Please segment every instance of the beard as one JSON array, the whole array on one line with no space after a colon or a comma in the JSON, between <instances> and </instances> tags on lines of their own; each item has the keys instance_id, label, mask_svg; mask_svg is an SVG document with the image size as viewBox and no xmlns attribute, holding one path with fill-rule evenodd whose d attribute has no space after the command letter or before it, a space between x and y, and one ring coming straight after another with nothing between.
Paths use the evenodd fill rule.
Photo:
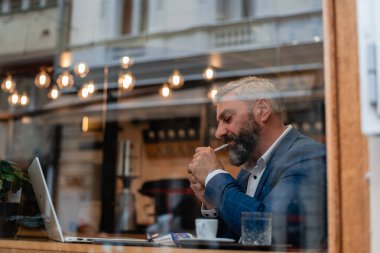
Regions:
<instances>
[{"instance_id":1,"label":"beard","mask_svg":"<svg viewBox=\"0 0 380 253\"><path fill-rule=\"evenodd\" d=\"M257 146L259 142L260 138L261 129L257 123L253 115L250 115L246 123L242 127L238 135L231 134L227 134L224 138L225 143L230 141L234 141L235 145L228 146L228 159L231 164L235 166L239 166L247 162L250 158L254 150Z\"/></svg>"}]
</instances>

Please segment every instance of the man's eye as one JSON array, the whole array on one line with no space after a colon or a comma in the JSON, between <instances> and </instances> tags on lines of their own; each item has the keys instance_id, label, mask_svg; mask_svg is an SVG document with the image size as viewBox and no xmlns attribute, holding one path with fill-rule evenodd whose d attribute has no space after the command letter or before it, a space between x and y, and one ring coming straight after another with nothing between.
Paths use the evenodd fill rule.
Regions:
<instances>
[{"instance_id":1,"label":"man's eye","mask_svg":"<svg viewBox=\"0 0 380 253\"><path fill-rule=\"evenodd\" d=\"M231 121L232 117L230 116L226 117L225 117L224 121L228 123Z\"/></svg>"}]
</instances>

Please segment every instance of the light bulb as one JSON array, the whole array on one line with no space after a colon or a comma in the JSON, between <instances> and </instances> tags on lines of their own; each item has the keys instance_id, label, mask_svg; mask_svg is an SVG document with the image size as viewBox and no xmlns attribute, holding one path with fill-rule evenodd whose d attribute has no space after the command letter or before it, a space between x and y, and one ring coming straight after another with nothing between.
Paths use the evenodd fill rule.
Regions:
<instances>
[{"instance_id":1,"label":"light bulb","mask_svg":"<svg viewBox=\"0 0 380 253\"><path fill-rule=\"evenodd\" d=\"M35 82L36 87L41 88L45 88L49 87L51 80L49 76L45 70L41 70L41 72L40 73L36 75L34 82Z\"/></svg>"},{"instance_id":2,"label":"light bulb","mask_svg":"<svg viewBox=\"0 0 380 253\"><path fill-rule=\"evenodd\" d=\"M89 118L86 116L85 115L82 119L82 131L84 132L88 132L89 128Z\"/></svg>"},{"instance_id":3,"label":"light bulb","mask_svg":"<svg viewBox=\"0 0 380 253\"><path fill-rule=\"evenodd\" d=\"M86 86L89 94L93 94L95 91L95 86L93 81L90 81Z\"/></svg>"},{"instance_id":4,"label":"light bulb","mask_svg":"<svg viewBox=\"0 0 380 253\"><path fill-rule=\"evenodd\" d=\"M64 72L58 76L57 80L57 84L60 89L67 88L71 88L74 84L74 79L72 75L67 71Z\"/></svg>"},{"instance_id":5,"label":"light bulb","mask_svg":"<svg viewBox=\"0 0 380 253\"><path fill-rule=\"evenodd\" d=\"M57 99L59 96L60 95L59 90L55 85L49 92L48 95L49 98L53 100Z\"/></svg>"},{"instance_id":6,"label":"light bulb","mask_svg":"<svg viewBox=\"0 0 380 253\"><path fill-rule=\"evenodd\" d=\"M123 56L125 57L122 57L120 61L120 65L121 67L126 69L133 65L133 59L127 56Z\"/></svg>"},{"instance_id":7,"label":"light bulb","mask_svg":"<svg viewBox=\"0 0 380 253\"><path fill-rule=\"evenodd\" d=\"M74 70L74 74L81 77L82 78L86 77L88 74L90 70L87 64L83 62L80 63L79 63L75 66Z\"/></svg>"},{"instance_id":8,"label":"light bulb","mask_svg":"<svg viewBox=\"0 0 380 253\"><path fill-rule=\"evenodd\" d=\"M174 70L172 74L170 75L168 80L170 88L177 89L183 86L184 82L184 78L181 73L177 70Z\"/></svg>"},{"instance_id":9,"label":"light bulb","mask_svg":"<svg viewBox=\"0 0 380 253\"><path fill-rule=\"evenodd\" d=\"M130 71L125 74L123 74L119 77L118 81L118 85L120 90L125 92L129 92L129 91L133 90L135 83L135 78L133 74Z\"/></svg>"},{"instance_id":10,"label":"light bulb","mask_svg":"<svg viewBox=\"0 0 380 253\"><path fill-rule=\"evenodd\" d=\"M79 88L78 95L81 99L82 98L88 98L90 95L86 86L87 85L83 86L80 90Z\"/></svg>"},{"instance_id":11,"label":"light bulb","mask_svg":"<svg viewBox=\"0 0 380 253\"><path fill-rule=\"evenodd\" d=\"M20 97L17 91L14 91L13 93L8 96L8 103L11 105L17 105L19 103Z\"/></svg>"},{"instance_id":12,"label":"light bulb","mask_svg":"<svg viewBox=\"0 0 380 253\"><path fill-rule=\"evenodd\" d=\"M215 101L215 97L217 93L217 86L215 85L213 85L210 89L208 93L208 95L209 99L213 101L213 102Z\"/></svg>"},{"instance_id":13,"label":"light bulb","mask_svg":"<svg viewBox=\"0 0 380 253\"><path fill-rule=\"evenodd\" d=\"M68 51L64 51L66 52L62 52L60 56L59 63L61 68L69 68L72 64L72 52Z\"/></svg>"},{"instance_id":14,"label":"light bulb","mask_svg":"<svg viewBox=\"0 0 380 253\"><path fill-rule=\"evenodd\" d=\"M16 84L11 75L8 75L3 81L1 84L1 88L5 91L9 93L13 93L14 89L15 91L16 85Z\"/></svg>"},{"instance_id":15,"label":"light bulb","mask_svg":"<svg viewBox=\"0 0 380 253\"><path fill-rule=\"evenodd\" d=\"M209 81L214 79L215 75L215 71L212 67L208 67L204 70L203 75L203 77L207 80Z\"/></svg>"},{"instance_id":16,"label":"light bulb","mask_svg":"<svg viewBox=\"0 0 380 253\"><path fill-rule=\"evenodd\" d=\"M26 95L28 94L23 94L20 98L20 104L23 106L25 106L30 103L28 102L30 101L28 96Z\"/></svg>"},{"instance_id":17,"label":"light bulb","mask_svg":"<svg viewBox=\"0 0 380 253\"><path fill-rule=\"evenodd\" d=\"M164 83L161 87L159 91L160 95L165 98L169 97L171 94L171 90L168 84L166 83Z\"/></svg>"}]
</instances>

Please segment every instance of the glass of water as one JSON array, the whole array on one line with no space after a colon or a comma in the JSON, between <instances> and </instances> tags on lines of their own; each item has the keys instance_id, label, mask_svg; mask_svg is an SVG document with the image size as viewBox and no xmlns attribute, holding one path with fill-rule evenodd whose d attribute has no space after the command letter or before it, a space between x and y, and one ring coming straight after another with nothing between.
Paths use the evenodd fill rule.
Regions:
<instances>
[{"instance_id":1,"label":"glass of water","mask_svg":"<svg viewBox=\"0 0 380 253\"><path fill-rule=\"evenodd\" d=\"M249 245L271 245L272 231L272 214L264 212L242 212L241 217L241 238L242 244Z\"/></svg>"}]
</instances>

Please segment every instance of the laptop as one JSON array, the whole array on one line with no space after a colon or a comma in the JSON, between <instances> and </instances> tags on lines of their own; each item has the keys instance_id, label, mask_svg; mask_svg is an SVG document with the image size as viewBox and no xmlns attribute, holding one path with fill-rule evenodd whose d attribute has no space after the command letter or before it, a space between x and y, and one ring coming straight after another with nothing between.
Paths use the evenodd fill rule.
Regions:
<instances>
[{"instance_id":1,"label":"laptop","mask_svg":"<svg viewBox=\"0 0 380 253\"><path fill-rule=\"evenodd\" d=\"M35 195L43 220L48 237L53 240L63 242L97 243L108 244L118 244L138 246L159 246L158 242L152 242L142 239L129 238L121 237L122 238L110 237L105 238L103 237L87 237L65 236L64 235L57 217L44 176L42 170L38 157L36 157L32 162L28 168L28 172Z\"/></svg>"}]
</instances>

